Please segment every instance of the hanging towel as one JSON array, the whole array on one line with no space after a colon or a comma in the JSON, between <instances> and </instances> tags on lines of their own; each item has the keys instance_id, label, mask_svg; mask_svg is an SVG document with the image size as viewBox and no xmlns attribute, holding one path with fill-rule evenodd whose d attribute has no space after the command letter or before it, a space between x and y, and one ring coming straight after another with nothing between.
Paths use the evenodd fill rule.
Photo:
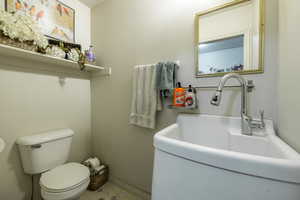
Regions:
<instances>
[{"instance_id":1,"label":"hanging towel","mask_svg":"<svg viewBox=\"0 0 300 200\"><path fill-rule=\"evenodd\" d=\"M176 86L177 78L177 70L179 67L180 66L176 63L172 62L167 62L165 63L161 62L156 65L157 70L156 75L157 73L157 79L156 84L159 91L160 89L162 96L167 97L168 97L171 95L172 91Z\"/></svg>"},{"instance_id":2,"label":"hanging towel","mask_svg":"<svg viewBox=\"0 0 300 200\"><path fill-rule=\"evenodd\" d=\"M142 127L154 129L156 120L156 112L161 104L160 104L158 96L158 92L156 88L156 65L140 65L134 67L133 74L133 88L132 99L130 119L130 124L136 125Z\"/></svg>"}]
</instances>

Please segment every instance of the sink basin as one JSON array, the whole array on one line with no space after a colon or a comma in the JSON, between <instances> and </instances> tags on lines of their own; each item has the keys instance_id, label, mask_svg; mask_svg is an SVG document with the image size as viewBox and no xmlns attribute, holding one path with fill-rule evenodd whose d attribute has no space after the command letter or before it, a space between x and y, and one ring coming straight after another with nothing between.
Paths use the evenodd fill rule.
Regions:
<instances>
[{"instance_id":1,"label":"sink basin","mask_svg":"<svg viewBox=\"0 0 300 200\"><path fill-rule=\"evenodd\" d=\"M0 138L0 152L2 152L4 150L5 146L5 141L4 143L3 139Z\"/></svg>"},{"instance_id":2,"label":"sink basin","mask_svg":"<svg viewBox=\"0 0 300 200\"><path fill-rule=\"evenodd\" d=\"M179 115L177 119L177 123L170 126L156 134L154 139L155 153L154 171L152 195L153 200L201 199L218 200L237 200L241 199L246 200L283 200L300 200L300 155L294 150L275 135L272 120L266 120L266 128L261 130L253 130L253 136L246 136L241 134L240 126L241 118L204 115Z\"/></svg>"}]
</instances>

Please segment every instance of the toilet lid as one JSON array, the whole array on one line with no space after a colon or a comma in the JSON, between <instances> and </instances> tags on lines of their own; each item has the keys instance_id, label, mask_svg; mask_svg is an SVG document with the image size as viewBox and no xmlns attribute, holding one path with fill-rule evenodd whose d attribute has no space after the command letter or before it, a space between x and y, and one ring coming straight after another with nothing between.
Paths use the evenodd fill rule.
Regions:
<instances>
[{"instance_id":1,"label":"toilet lid","mask_svg":"<svg viewBox=\"0 0 300 200\"><path fill-rule=\"evenodd\" d=\"M67 164L57 167L43 174L42 175L40 179L40 185L44 188L48 190L55 191L66 191L71 189L86 182L89 178L90 173L88 168L85 166L78 163L67 163Z\"/></svg>"}]
</instances>

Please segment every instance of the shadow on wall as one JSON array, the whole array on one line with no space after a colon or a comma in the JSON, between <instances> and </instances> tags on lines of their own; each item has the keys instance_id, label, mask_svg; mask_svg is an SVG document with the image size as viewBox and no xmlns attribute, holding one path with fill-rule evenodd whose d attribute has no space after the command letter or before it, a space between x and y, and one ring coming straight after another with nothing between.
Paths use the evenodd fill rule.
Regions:
<instances>
[{"instance_id":1,"label":"shadow on wall","mask_svg":"<svg viewBox=\"0 0 300 200\"><path fill-rule=\"evenodd\" d=\"M239 102L241 98L241 92L240 88L225 88L223 92L222 91L223 100L219 106L214 106L210 104L211 99L214 92L215 92L214 88L212 91L211 89L197 90L198 99L200 107L201 113L202 114L209 114L227 116L232 116L235 111L237 112L236 116L240 116L238 114L240 111L240 104ZM205 112L202 110L203 106L209 106L211 110L215 111L214 112L214 113ZM248 98L249 100L249 95ZM204 97L206 98L201 98Z\"/></svg>"},{"instance_id":2,"label":"shadow on wall","mask_svg":"<svg viewBox=\"0 0 300 200\"><path fill-rule=\"evenodd\" d=\"M238 106L236 105L235 105L234 101L237 97L238 99L238 96L241 96L241 93L239 88L238 90L230 94L229 99L228 97L228 101L226 107L226 111L225 109L224 115L226 115L230 116L232 114L232 110L234 110L234 107Z\"/></svg>"},{"instance_id":3,"label":"shadow on wall","mask_svg":"<svg viewBox=\"0 0 300 200\"><path fill-rule=\"evenodd\" d=\"M39 74L43 75L56 76L60 77L60 80L65 77L75 78L89 80L90 78L89 74L81 71L80 70L78 65L78 70L63 68L62 67L49 64L45 63L41 63L33 64L32 61L15 58L7 57L0 56L1 63L0 67L1 69L6 70L18 72L30 73ZM65 84L62 81L61 84Z\"/></svg>"},{"instance_id":4,"label":"shadow on wall","mask_svg":"<svg viewBox=\"0 0 300 200\"><path fill-rule=\"evenodd\" d=\"M23 200L27 200L30 199L31 195L30 190L31 192L31 180L30 176L25 174L23 169L18 149L18 145L14 144L11 149L8 156L8 162L9 170L13 172L17 181L18 187L15 187L16 189L19 188L24 194ZM7 200L11 198L9 197L7 197Z\"/></svg>"}]
</instances>

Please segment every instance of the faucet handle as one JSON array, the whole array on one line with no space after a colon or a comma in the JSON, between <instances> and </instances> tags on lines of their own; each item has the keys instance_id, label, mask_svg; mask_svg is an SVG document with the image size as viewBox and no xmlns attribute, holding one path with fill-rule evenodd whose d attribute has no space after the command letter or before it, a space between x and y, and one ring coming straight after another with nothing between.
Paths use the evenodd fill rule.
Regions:
<instances>
[{"instance_id":1,"label":"faucet handle","mask_svg":"<svg viewBox=\"0 0 300 200\"><path fill-rule=\"evenodd\" d=\"M252 92L255 87L253 80L247 80L247 90L248 92Z\"/></svg>"}]
</instances>

